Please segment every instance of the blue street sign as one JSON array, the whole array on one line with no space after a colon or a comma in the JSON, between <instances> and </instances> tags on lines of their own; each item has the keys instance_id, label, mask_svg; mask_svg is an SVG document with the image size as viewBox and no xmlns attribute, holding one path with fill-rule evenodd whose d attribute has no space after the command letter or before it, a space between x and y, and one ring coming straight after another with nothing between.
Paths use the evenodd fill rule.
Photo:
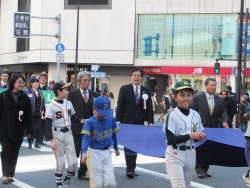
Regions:
<instances>
[{"instance_id":1,"label":"blue street sign","mask_svg":"<svg viewBox=\"0 0 250 188\"><path fill-rule=\"evenodd\" d=\"M59 43L60 44L57 44L55 48L58 53L62 53L65 49L65 46L63 44Z\"/></svg>"},{"instance_id":2,"label":"blue street sign","mask_svg":"<svg viewBox=\"0 0 250 188\"><path fill-rule=\"evenodd\" d=\"M31 17L29 12L14 12L14 18L13 37L16 38L30 38L31 34L30 33L30 19Z\"/></svg>"},{"instance_id":3,"label":"blue street sign","mask_svg":"<svg viewBox=\"0 0 250 188\"><path fill-rule=\"evenodd\" d=\"M106 78L107 75L106 72L89 72L92 78Z\"/></svg>"}]
</instances>

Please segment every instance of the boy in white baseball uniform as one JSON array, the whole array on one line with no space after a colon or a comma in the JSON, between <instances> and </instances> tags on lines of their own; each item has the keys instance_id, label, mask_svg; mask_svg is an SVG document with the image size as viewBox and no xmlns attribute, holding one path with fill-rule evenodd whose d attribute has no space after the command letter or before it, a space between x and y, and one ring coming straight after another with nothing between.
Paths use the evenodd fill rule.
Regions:
<instances>
[{"instance_id":1,"label":"boy in white baseball uniform","mask_svg":"<svg viewBox=\"0 0 250 188\"><path fill-rule=\"evenodd\" d=\"M189 187L194 171L195 167L196 157L195 145L195 141L203 141L205 138L205 133L201 132L203 129L200 116L197 112L189 108L190 105L193 99L193 90L190 84L186 81L180 81L175 86L174 99L178 102L178 106L170 111L166 116L166 120L164 126L164 131L166 131L167 140L166 159L166 163L167 173L170 179L171 184L173 188L184 188Z\"/></svg>"},{"instance_id":2,"label":"boy in white baseball uniform","mask_svg":"<svg viewBox=\"0 0 250 188\"><path fill-rule=\"evenodd\" d=\"M111 110L110 106L110 102L108 98L104 96L100 96L95 99L94 104L95 115L88 119L84 125L82 132L83 136L82 143L82 162L87 164L88 169L89 173L90 183L90 188L100 188L104 186L106 188L115 188L116 184L113 167L112 160L111 150L110 146L113 145L117 157L120 154L118 148L116 137L116 132L118 132L120 128L116 123Z\"/></svg>"},{"instance_id":3,"label":"boy in white baseball uniform","mask_svg":"<svg viewBox=\"0 0 250 188\"><path fill-rule=\"evenodd\" d=\"M71 121L75 121L83 123L85 120L81 120L74 116L75 112L71 102L66 99L68 95L68 88L72 83L64 83L62 80L54 84L53 90L56 96L54 100L47 106L46 111L46 118L48 138L51 143L51 147L54 153L56 160L55 178L58 188L69 187L70 179L75 173L78 164L75 150L73 137L71 131ZM64 180L63 179L63 175L65 168L66 163L65 157L66 156L68 167Z\"/></svg>"}]
</instances>

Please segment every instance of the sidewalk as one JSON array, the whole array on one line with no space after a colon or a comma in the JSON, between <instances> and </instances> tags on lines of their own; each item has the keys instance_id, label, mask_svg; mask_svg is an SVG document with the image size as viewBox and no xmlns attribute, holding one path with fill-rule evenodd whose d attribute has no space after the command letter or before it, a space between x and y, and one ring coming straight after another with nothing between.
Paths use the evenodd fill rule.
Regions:
<instances>
[{"instance_id":1,"label":"sidewalk","mask_svg":"<svg viewBox=\"0 0 250 188\"><path fill-rule=\"evenodd\" d=\"M154 116L154 125L159 126L163 126L163 123L166 121L161 121L163 120L159 121L160 113L155 113Z\"/></svg>"}]
</instances>

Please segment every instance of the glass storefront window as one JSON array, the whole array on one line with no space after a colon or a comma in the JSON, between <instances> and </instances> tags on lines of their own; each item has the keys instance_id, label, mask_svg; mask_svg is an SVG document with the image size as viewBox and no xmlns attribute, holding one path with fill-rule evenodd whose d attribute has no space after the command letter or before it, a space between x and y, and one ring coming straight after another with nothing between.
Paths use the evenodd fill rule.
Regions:
<instances>
[{"instance_id":1,"label":"glass storefront window","mask_svg":"<svg viewBox=\"0 0 250 188\"><path fill-rule=\"evenodd\" d=\"M232 86L233 90L233 92L235 92L236 86L236 77L234 76L223 76L217 75L219 76L203 75L182 75L176 74L178 75L170 75L171 81L169 79L169 83L172 83L171 88L173 88L176 83L183 80L190 82L195 91L195 93L200 93L205 91L205 81L209 78L214 78L216 81L217 82L216 93L218 93L225 89L228 85Z\"/></svg>"},{"instance_id":2,"label":"glass storefront window","mask_svg":"<svg viewBox=\"0 0 250 188\"><path fill-rule=\"evenodd\" d=\"M237 22L238 14L173 14L169 15L139 15L138 28L138 41L137 58L164 59L213 59L217 58L234 59L236 58L237 30L238 23Z\"/></svg>"}]
</instances>

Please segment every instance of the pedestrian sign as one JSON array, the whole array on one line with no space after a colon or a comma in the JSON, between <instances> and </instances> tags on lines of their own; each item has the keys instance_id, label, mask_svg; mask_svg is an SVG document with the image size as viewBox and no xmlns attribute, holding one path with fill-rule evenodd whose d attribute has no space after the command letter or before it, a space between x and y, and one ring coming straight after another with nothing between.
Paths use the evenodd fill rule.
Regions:
<instances>
[{"instance_id":1,"label":"pedestrian sign","mask_svg":"<svg viewBox=\"0 0 250 188\"><path fill-rule=\"evenodd\" d=\"M65 49L65 46L63 44L59 43L60 44L57 44L55 48L58 53L62 53Z\"/></svg>"}]
</instances>

